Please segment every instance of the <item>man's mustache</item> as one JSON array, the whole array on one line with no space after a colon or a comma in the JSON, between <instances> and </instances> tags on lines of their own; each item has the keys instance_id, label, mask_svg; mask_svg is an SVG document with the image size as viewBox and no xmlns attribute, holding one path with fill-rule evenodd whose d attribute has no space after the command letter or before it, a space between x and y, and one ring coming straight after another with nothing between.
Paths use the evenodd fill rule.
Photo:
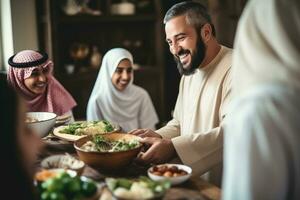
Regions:
<instances>
[{"instance_id":1,"label":"man's mustache","mask_svg":"<svg viewBox=\"0 0 300 200\"><path fill-rule=\"evenodd\" d=\"M182 49L178 52L177 56L180 56L185 54L190 53L190 51L186 49Z\"/></svg>"}]
</instances>

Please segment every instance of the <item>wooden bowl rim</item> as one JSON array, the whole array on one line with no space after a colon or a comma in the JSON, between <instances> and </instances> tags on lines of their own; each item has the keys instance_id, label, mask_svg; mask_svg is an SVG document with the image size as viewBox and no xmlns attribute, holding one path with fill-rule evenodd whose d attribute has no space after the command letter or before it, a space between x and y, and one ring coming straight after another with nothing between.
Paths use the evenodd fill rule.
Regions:
<instances>
[{"instance_id":1,"label":"wooden bowl rim","mask_svg":"<svg viewBox=\"0 0 300 200\"><path fill-rule=\"evenodd\" d=\"M90 139L93 135L90 135L83 137L75 141L73 145L76 150L82 153L86 153L98 155L102 155L109 154L107 155L118 154L128 152L135 151L142 148L143 145L140 141L138 146L132 149L124 151L112 152L101 152L87 151L82 149L81 146L76 145L83 140L87 140L85 142L89 141ZM111 133L107 134L97 134L105 137L107 136L116 135L125 135L128 133ZM131 136L138 138L140 137L133 135L132 135ZM128 135L130 135L129 133Z\"/></svg>"}]
</instances>

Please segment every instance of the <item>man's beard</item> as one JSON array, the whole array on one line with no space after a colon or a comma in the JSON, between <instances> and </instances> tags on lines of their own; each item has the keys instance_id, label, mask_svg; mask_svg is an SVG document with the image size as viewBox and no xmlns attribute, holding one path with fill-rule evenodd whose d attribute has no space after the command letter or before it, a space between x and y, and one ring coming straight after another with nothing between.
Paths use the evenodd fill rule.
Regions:
<instances>
[{"instance_id":1,"label":"man's beard","mask_svg":"<svg viewBox=\"0 0 300 200\"><path fill-rule=\"evenodd\" d=\"M185 68L184 69L183 65L178 57L174 56L175 62L176 60L178 70L181 75L190 75L194 73L196 69L197 69L204 59L205 55L205 45L201 38L197 40L195 55L191 55L191 61L190 65ZM179 56L186 53L190 53L190 51L186 49L181 49L178 53Z\"/></svg>"}]
</instances>

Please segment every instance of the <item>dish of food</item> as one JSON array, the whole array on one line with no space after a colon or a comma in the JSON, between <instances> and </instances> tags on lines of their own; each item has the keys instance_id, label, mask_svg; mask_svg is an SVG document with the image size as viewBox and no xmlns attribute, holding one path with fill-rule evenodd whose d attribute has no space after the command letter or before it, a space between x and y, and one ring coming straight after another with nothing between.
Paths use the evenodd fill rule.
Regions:
<instances>
[{"instance_id":1,"label":"dish of food","mask_svg":"<svg viewBox=\"0 0 300 200\"><path fill-rule=\"evenodd\" d=\"M47 180L56 176L61 173L67 173L72 177L73 177L77 176L77 172L72 170L69 170L60 168L56 168L54 169L42 169L42 170L37 172L35 175L34 179L39 182L43 182Z\"/></svg>"},{"instance_id":2,"label":"dish of food","mask_svg":"<svg viewBox=\"0 0 300 200\"><path fill-rule=\"evenodd\" d=\"M136 148L140 146L140 142L136 139L131 140L127 141L125 139L113 140L108 139L110 138L105 138L101 135L93 135L92 139L83 144L80 148L85 151L92 152L114 152L127 151Z\"/></svg>"},{"instance_id":3,"label":"dish of food","mask_svg":"<svg viewBox=\"0 0 300 200\"><path fill-rule=\"evenodd\" d=\"M180 169L175 165L167 166L169 165L160 165L156 166L153 166L150 171L153 174L158 176L173 177L183 176L188 174L189 173L182 169Z\"/></svg>"},{"instance_id":4,"label":"dish of food","mask_svg":"<svg viewBox=\"0 0 300 200\"><path fill-rule=\"evenodd\" d=\"M173 186L184 182L189 179L192 173L192 169L188 166L187 165L175 164L164 164L160 165L155 165L148 169L148 176L153 180L158 181L165 180L169 180Z\"/></svg>"},{"instance_id":5,"label":"dish of food","mask_svg":"<svg viewBox=\"0 0 300 200\"><path fill-rule=\"evenodd\" d=\"M65 155L59 154L61 155L54 155L47 157L44 159L43 159L41 163L41 167L45 169L53 169L57 168L68 169L76 171L79 174L81 174L85 166L84 162L80 160L79 160L72 156L66 153Z\"/></svg>"},{"instance_id":6,"label":"dish of food","mask_svg":"<svg viewBox=\"0 0 300 200\"><path fill-rule=\"evenodd\" d=\"M37 118L31 117L30 116L26 116L25 122L28 123L36 122L39 121Z\"/></svg>"},{"instance_id":7,"label":"dish of food","mask_svg":"<svg viewBox=\"0 0 300 200\"><path fill-rule=\"evenodd\" d=\"M79 139L74 142L74 147L80 159L86 164L96 169L101 171L103 170L108 171L121 170L129 165L136 157L142 148L143 144L139 142L140 137L131 134L121 133L113 133L109 134L91 135ZM82 148L83 144L87 144L89 146Z\"/></svg>"},{"instance_id":8,"label":"dish of food","mask_svg":"<svg viewBox=\"0 0 300 200\"><path fill-rule=\"evenodd\" d=\"M98 188L96 183L92 180L85 177L74 176L66 171L51 171L45 170L38 173L41 177L43 174L43 180L39 180L35 185L37 188L38 194L40 197L40 199L48 200L53 199L92 199L90 198L96 199ZM38 175L35 176L38 177Z\"/></svg>"},{"instance_id":9,"label":"dish of food","mask_svg":"<svg viewBox=\"0 0 300 200\"><path fill-rule=\"evenodd\" d=\"M28 127L33 130L42 138L48 135L52 130L55 124L56 119L57 115L55 113L49 112L27 112L25 121Z\"/></svg>"},{"instance_id":10,"label":"dish of food","mask_svg":"<svg viewBox=\"0 0 300 200\"><path fill-rule=\"evenodd\" d=\"M116 125L112 123L105 120L100 120L102 121L85 121L75 122L67 125L61 126L58 127L54 129L53 133L56 137L69 141L75 141L83 137L88 135L101 134L111 133L114 132L119 131L120 128Z\"/></svg>"},{"instance_id":11,"label":"dish of food","mask_svg":"<svg viewBox=\"0 0 300 200\"><path fill-rule=\"evenodd\" d=\"M162 182L154 181L152 180L147 177L142 176L137 179L133 180L124 178L106 178L105 181L107 186L111 192L113 196L114 196L121 199L142 200L146 200L158 198L161 198L170 187L170 182L166 180L167 181L160 181Z\"/></svg>"}]
</instances>

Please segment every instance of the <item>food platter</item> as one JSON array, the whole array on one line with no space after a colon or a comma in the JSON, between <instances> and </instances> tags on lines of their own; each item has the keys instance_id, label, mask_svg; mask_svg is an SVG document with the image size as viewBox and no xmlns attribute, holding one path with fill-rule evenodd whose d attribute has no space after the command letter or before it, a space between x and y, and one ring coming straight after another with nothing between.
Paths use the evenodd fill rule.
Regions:
<instances>
[{"instance_id":1,"label":"food platter","mask_svg":"<svg viewBox=\"0 0 300 200\"><path fill-rule=\"evenodd\" d=\"M145 200L162 199L167 190L171 187L170 182L167 180L158 182L152 180L147 177L144 176L140 176L140 177L136 179L118 178L110 178L112 177L105 178L106 185L111 195L117 199L128 200Z\"/></svg>"},{"instance_id":2,"label":"food platter","mask_svg":"<svg viewBox=\"0 0 300 200\"><path fill-rule=\"evenodd\" d=\"M34 181L34 186L37 188L38 194L42 199L54 199L52 196L61 197L56 199L75 199L90 200L94 200L99 199L104 184L98 183L91 179L87 177L83 176L78 176L76 172L71 170L59 169L46 170L43 170L36 173Z\"/></svg>"},{"instance_id":3,"label":"food platter","mask_svg":"<svg viewBox=\"0 0 300 200\"><path fill-rule=\"evenodd\" d=\"M63 140L73 142L79 139L88 135L95 134L107 134L120 131L121 130L119 126L117 124L110 122L108 122L111 127L109 130L105 130L101 131L101 129L97 129L93 134L93 125L90 125L90 123L94 123L95 124L97 122L99 123L103 121L104 120L101 121L77 121L73 123L68 125L64 125L56 127L53 131L53 135ZM66 133L69 132L64 130L66 130L71 127L73 132L74 132L75 129L75 135L74 133ZM76 127L77 126L79 127L77 130ZM107 121L104 122L107 123ZM84 127L86 127L85 128L81 128ZM87 127L84 126L89 126ZM80 134L77 133L79 132Z\"/></svg>"},{"instance_id":4,"label":"food platter","mask_svg":"<svg viewBox=\"0 0 300 200\"><path fill-rule=\"evenodd\" d=\"M62 133L59 132L67 127L65 126L58 126L60 127L56 127L53 131L53 135L63 140L69 141L73 142L85 136L86 135L80 135L82 136L68 134Z\"/></svg>"}]
</instances>

